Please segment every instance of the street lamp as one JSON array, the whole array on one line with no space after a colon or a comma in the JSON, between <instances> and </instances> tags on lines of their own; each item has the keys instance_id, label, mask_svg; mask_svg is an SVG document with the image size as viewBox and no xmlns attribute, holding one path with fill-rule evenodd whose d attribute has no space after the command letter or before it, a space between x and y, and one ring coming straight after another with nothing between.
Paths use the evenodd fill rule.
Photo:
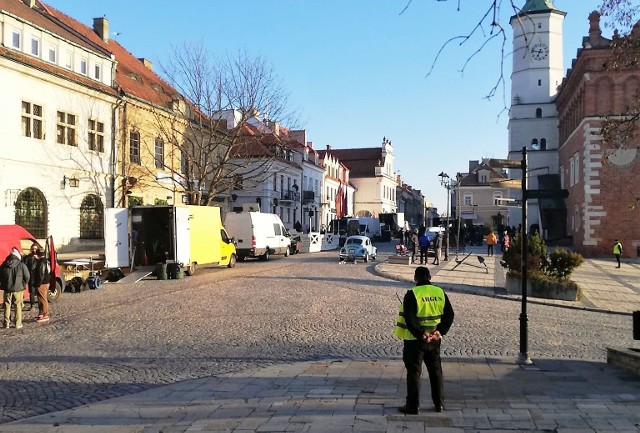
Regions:
<instances>
[{"instance_id":1,"label":"street lamp","mask_svg":"<svg viewBox=\"0 0 640 433\"><path fill-rule=\"evenodd\" d=\"M450 207L450 191L452 187L451 179L448 174L442 172L438 175L440 178L440 182L443 187L447 190L447 219L445 229L445 243L444 260L448 262L449 242L449 229Z\"/></svg>"}]
</instances>

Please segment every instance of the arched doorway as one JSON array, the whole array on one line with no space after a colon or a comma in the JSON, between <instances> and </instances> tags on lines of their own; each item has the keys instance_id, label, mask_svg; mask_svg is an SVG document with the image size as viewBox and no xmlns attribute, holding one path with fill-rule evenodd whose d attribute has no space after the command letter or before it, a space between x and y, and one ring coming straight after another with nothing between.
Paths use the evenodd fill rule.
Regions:
<instances>
[{"instance_id":1,"label":"arched doorway","mask_svg":"<svg viewBox=\"0 0 640 433\"><path fill-rule=\"evenodd\" d=\"M104 210L103 205L99 197L94 194L89 194L82 201L80 209L80 239L103 239L104 215Z\"/></svg>"},{"instance_id":2,"label":"arched doorway","mask_svg":"<svg viewBox=\"0 0 640 433\"><path fill-rule=\"evenodd\" d=\"M41 191L35 188L29 188L25 189L19 193L15 203L15 223L21 226L30 232L35 238L44 239L47 234L47 229L48 215L46 199Z\"/></svg>"}]
</instances>

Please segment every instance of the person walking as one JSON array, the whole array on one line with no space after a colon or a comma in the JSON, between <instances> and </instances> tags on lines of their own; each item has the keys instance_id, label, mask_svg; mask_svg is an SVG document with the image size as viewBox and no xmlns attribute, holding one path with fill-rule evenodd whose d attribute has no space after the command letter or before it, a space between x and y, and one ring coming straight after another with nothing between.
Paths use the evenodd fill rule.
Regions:
<instances>
[{"instance_id":1,"label":"person walking","mask_svg":"<svg viewBox=\"0 0 640 433\"><path fill-rule=\"evenodd\" d=\"M507 251L510 245L510 239L509 235L507 231L504 232L503 241L501 247L501 252L503 253Z\"/></svg>"},{"instance_id":2,"label":"person walking","mask_svg":"<svg viewBox=\"0 0 640 433\"><path fill-rule=\"evenodd\" d=\"M411 261L413 263L415 263L416 257L419 253L419 242L418 229L414 229L413 233L411 235L411 252L412 250Z\"/></svg>"},{"instance_id":3,"label":"person walking","mask_svg":"<svg viewBox=\"0 0 640 433\"><path fill-rule=\"evenodd\" d=\"M422 369L422 362L426 365L430 380L432 401L436 412L444 411L444 397L443 376L440 353L442 338L449 330L454 320L454 312L447 296L441 288L430 283L431 277L428 268L421 266L416 268L414 275L415 287L407 291L402 302L394 331L394 335L404 341L403 354L403 360L407 373L407 393L405 405L398 408L401 413L408 414L418 414L420 409L420 392Z\"/></svg>"},{"instance_id":4,"label":"person walking","mask_svg":"<svg viewBox=\"0 0 640 433\"><path fill-rule=\"evenodd\" d=\"M38 300L39 314L36 318L36 322L40 323L49 321L49 317L48 294L51 281L51 275L49 261L46 259L44 251L39 247L36 254L37 259L33 278L34 284L37 288L38 294Z\"/></svg>"},{"instance_id":5,"label":"person walking","mask_svg":"<svg viewBox=\"0 0 640 433\"><path fill-rule=\"evenodd\" d=\"M18 330L23 327L22 321L23 293L30 278L28 267L22 261L22 255L20 251L17 247L13 247L10 253L0 267L0 287L3 291L4 315L4 328L9 329L11 316L12 305L15 305L15 326Z\"/></svg>"},{"instance_id":6,"label":"person walking","mask_svg":"<svg viewBox=\"0 0 640 433\"><path fill-rule=\"evenodd\" d=\"M30 279L28 284L29 292L29 307L25 310L29 311L32 309L35 303L37 288L33 281L34 275L35 266L37 261L36 252L39 246L35 243L33 243L30 248L30 253L24 256L23 261L27 267L29 271L30 275Z\"/></svg>"},{"instance_id":7,"label":"person walking","mask_svg":"<svg viewBox=\"0 0 640 433\"><path fill-rule=\"evenodd\" d=\"M494 232L490 230L490 232L487 236L487 249L488 247L487 254L489 256L493 256L494 250L494 246L497 242L497 238Z\"/></svg>"},{"instance_id":8,"label":"person walking","mask_svg":"<svg viewBox=\"0 0 640 433\"><path fill-rule=\"evenodd\" d=\"M623 247L621 243L618 239L615 239L614 245L613 248L613 253L617 262L617 268L620 268L621 264L621 256L623 251Z\"/></svg>"},{"instance_id":9,"label":"person walking","mask_svg":"<svg viewBox=\"0 0 640 433\"><path fill-rule=\"evenodd\" d=\"M419 236L420 258L420 265L424 264L426 265L428 261L428 249L430 241L426 231L420 236Z\"/></svg>"},{"instance_id":10,"label":"person walking","mask_svg":"<svg viewBox=\"0 0 640 433\"><path fill-rule=\"evenodd\" d=\"M442 233L438 232L435 239L434 240L434 259L433 264L435 265L439 265L441 253L442 239L441 234Z\"/></svg>"}]
</instances>

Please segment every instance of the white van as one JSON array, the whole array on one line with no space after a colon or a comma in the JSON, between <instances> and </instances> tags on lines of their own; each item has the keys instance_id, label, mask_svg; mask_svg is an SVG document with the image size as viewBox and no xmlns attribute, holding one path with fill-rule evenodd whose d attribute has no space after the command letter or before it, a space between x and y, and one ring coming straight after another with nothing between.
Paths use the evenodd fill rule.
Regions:
<instances>
[{"instance_id":1,"label":"white van","mask_svg":"<svg viewBox=\"0 0 640 433\"><path fill-rule=\"evenodd\" d=\"M248 257L257 257L263 260L268 260L271 254L283 254L286 258L290 253L290 245L291 241L283 224L279 216L275 214L256 212L231 212L226 215L224 225L230 235L236 239L236 252L239 260L241 261Z\"/></svg>"}]
</instances>

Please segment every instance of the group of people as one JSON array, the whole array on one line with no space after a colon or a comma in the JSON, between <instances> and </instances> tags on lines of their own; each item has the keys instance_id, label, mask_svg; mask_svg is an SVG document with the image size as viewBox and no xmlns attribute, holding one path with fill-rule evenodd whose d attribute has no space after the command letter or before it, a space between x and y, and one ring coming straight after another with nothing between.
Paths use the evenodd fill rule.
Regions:
<instances>
[{"instance_id":1,"label":"group of people","mask_svg":"<svg viewBox=\"0 0 640 433\"><path fill-rule=\"evenodd\" d=\"M0 267L0 287L3 291L4 315L4 328L9 330L11 322L11 312L15 306L15 328L19 329L23 327L22 318L24 292L26 286L29 291L29 306L26 310L32 309L36 301L36 294L40 314L36 318L36 322L40 323L49 321L49 312L47 295L49 290L51 273L50 266L44 251L36 244L32 244L30 253L24 256L18 247L14 246Z\"/></svg>"}]
</instances>

